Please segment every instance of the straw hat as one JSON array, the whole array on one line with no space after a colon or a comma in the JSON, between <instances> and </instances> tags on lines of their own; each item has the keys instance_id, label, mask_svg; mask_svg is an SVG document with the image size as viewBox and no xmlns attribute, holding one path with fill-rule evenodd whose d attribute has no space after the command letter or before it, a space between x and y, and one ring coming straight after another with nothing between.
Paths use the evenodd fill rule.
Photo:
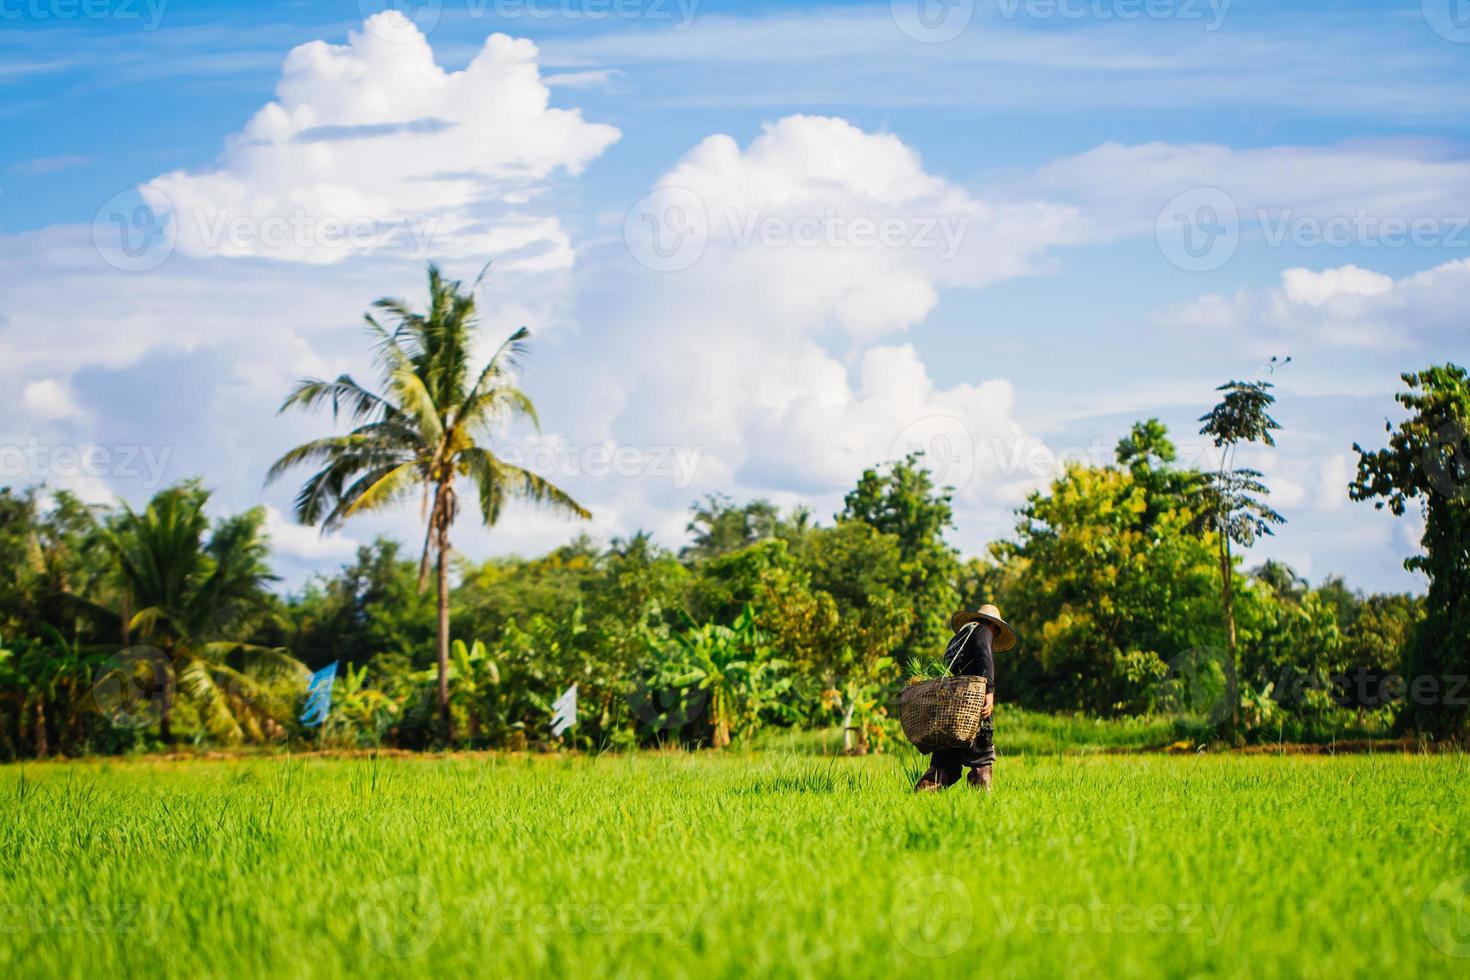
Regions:
<instances>
[{"instance_id":1,"label":"straw hat","mask_svg":"<svg viewBox=\"0 0 1470 980\"><path fill-rule=\"evenodd\" d=\"M990 623L995 629L996 633L993 645L994 652L1005 652L1015 647L1017 643L1017 636L1013 628L1002 619L998 608L992 604L985 604L975 611L963 610L954 614L951 619L951 629L956 632L969 623L981 621Z\"/></svg>"}]
</instances>

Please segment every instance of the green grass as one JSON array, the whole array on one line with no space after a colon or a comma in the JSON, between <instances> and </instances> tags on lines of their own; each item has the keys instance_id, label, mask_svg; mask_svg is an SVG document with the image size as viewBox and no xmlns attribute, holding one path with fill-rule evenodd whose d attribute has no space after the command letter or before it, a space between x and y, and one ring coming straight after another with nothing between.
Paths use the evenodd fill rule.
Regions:
<instances>
[{"instance_id":1,"label":"green grass","mask_svg":"<svg viewBox=\"0 0 1470 980\"><path fill-rule=\"evenodd\" d=\"M962 790L918 799L908 793L913 757L817 758L806 754L676 754L588 757L50 763L0 771L0 976L624 976L628 977L843 976L1465 976L1470 944L1457 877L1470 873L1469 765L1463 756L1251 757L1027 756L1002 759L990 798Z\"/></svg>"},{"instance_id":2,"label":"green grass","mask_svg":"<svg viewBox=\"0 0 1470 980\"><path fill-rule=\"evenodd\" d=\"M1009 756L1074 753L1082 754L1109 751L1163 749L1181 738L1171 716L1099 718L1081 714L1065 715L1028 711L1011 705L1001 705L996 712L997 736ZM754 736L754 745L763 750L784 753L829 755L839 753L842 745L841 728L836 726L826 729L763 729ZM902 737L895 722L889 744L901 741Z\"/></svg>"}]
</instances>

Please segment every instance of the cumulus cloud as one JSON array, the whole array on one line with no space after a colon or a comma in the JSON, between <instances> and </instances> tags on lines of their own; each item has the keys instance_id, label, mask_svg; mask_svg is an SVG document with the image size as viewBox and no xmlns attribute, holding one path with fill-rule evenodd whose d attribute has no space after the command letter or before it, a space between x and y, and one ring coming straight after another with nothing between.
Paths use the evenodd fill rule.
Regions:
<instances>
[{"instance_id":1,"label":"cumulus cloud","mask_svg":"<svg viewBox=\"0 0 1470 980\"><path fill-rule=\"evenodd\" d=\"M659 180L628 231L639 259L664 271L680 271L692 278L719 280L737 286L749 312L804 332L832 325L862 340L911 326L933 310L940 287L975 288L1034 272L1039 254L1048 247L1079 241L1079 216L1070 208L1029 200L987 201L925 170L917 152L890 133L868 133L840 118L794 115L769 125L744 149L729 135L708 136ZM668 263L659 261L669 249L679 249Z\"/></svg>"},{"instance_id":2,"label":"cumulus cloud","mask_svg":"<svg viewBox=\"0 0 1470 980\"><path fill-rule=\"evenodd\" d=\"M1363 349L1422 349L1463 331L1463 312L1470 300L1470 260L1455 260L1399 279L1351 265L1317 271L1301 268L1286 269L1277 287L1265 290L1244 289L1231 296L1210 294L1163 311L1155 318L1163 325L1186 329L1229 333L1254 339L1261 349L1279 349L1282 344L1320 348L1347 347Z\"/></svg>"},{"instance_id":3,"label":"cumulus cloud","mask_svg":"<svg viewBox=\"0 0 1470 980\"><path fill-rule=\"evenodd\" d=\"M1124 361L1100 362L1091 382L1045 379L1031 387L1023 418L1012 381L981 365L966 378L934 358L913 328L931 318L944 295L1054 270L1056 248L1151 234L1162 201L1180 190L1211 183L1228 189L1242 207L1308 208L1329 216L1359 205L1419 215L1458 205L1470 189L1464 161L1395 144L1234 151L1226 147L1110 144L983 190L940 177L900 138L834 118L800 115L775 120L749 140L714 134L644 181L650 200L607 221L605 239L576 241L577 272L560 176L575 177L620 134L549 104L548 85L566 92L615 77L566 60L567 76L542 76L531 44L492 36L463 71L445 72L412 26L393 44L367 29L344 45L307 44L290 53L273 101L227 142L216 166L173 171L145 185L151 200L184 209L175 255L143 276L103 266L85 229L57 228L0 238L10 325L0 332L0 381L22 396L0 412L0 429L22 439L35 414L110 446L170 449L168 478L203 473L225 508L254 505L265 466L285 448L330 428L327 418L271 417L294 376L345 371L372 377L356 314L381 294L422 301L423 261L392 244L203 239L237 217L255 232L303 214L429 227L451 274L468 277L493 256L498 274L484 295L487 339L529 323L538 341L526 380L548 430L521 443L526 463L553 476L593 510L597 520L579 528L551 515L519 512L490 533L465 520L455 535L465 554L544 550L582 528L607 538L647 527L677 544L690 499L708 489L811 505L825 517L864 467L923 448L941 481L955 485L965 550L1009 529L1014 501L1053 473L1064 447L1102 439L1102 460L1129 420L1183 405L1174 431L1192 431L1210 382L1178 372L1145 380ZM1400 280L1358 266L1291 270L1267 291L1203 297L1168 320L1272 342L1282 336L1386 345L1410 323L1408 342L1423 345L1460 327L1470 270L1455 262ZM1381 423L1386 388L1351 421L1334 408L1311 444L1262 463L1298 538L1328 547L1339 536L1296 515L1340 506L1344 446ZM347 558L353 545L288 523L289 484L269 488L270 524L283 560L298 572ZM412 509L353 524L358 541L383 531L410 543L422 534ZM1056 344L1056 334L1020 338L999 315L971 329L967 343ZM1035 429L1057 412L1083 421L1068 432ZM632 471L620 473L617 453L632 449ZM225 255L289 261L219 261ZM542 467L537 446L555 450Z\"/></svg>"},{"instance_id":4,"label":"cumulus cloud","mask_svg":"<svg viewBox=\"0 0 1470 980\"><path fill-rule=\"evenodd\" d=\"M973 289L1038 271L1047 248L1075 240L1078 219L1074 211L1042 202L987 201L927 170L915 150L892 134L865 131L841 119L797 115L773 122L745 146L722 134L702 140L657 181L623 226L630 249L589 263L609 269L609 291L577 318L608 325L584 352L598 373L575 385L582 403L562 414L604 419L609 435L700 449L698 479L684 499L704 489L772 495L795 493L820 507L838 499L863 469L922 448L942 481L959 487L961 505L999 506L1003 484L1032 486L1050 472L1029 450L1040 444L1014 418L1014 392L1008 380L984 374L948 387L938 384L904 333L931 314L944 289Z\"/></svg>"},{"instance_id":5,"label":"cumulus cloud","mask_svg":"<svg viewBox=\"0 0 1470 980\"><path fill-rule=\"evenodd\" d=\"M23 407L35 417L45 420L57 420L78 417L82 414L76 405L69 387L64 381L53 379L43 379L27 384L23 390L21 400Z\"/></svg>"},{"instance_id":6,"label":"cumulus cloud","mask_svg":"<svg viewBox=\"0 0 1470 980\"><path fill-rule=\"evenodd\" d=\"M493 34L465 69L449 73L437 65L427 40L396 11L376 14L342 46L316 41L296 47L287 57L274 101L261 108L240 132L229 138L217 167L200 172L174 171L147 182L141 193L156 212L173 214L178 249L192 255L257 256L324 264L364 251L392 250L420 260L430 253L505 257L510 267L559 268L571 264L571 243L555 217L529 209L555 173L578 174L621 135L615 127L584 121L579 110L551 108L532 42ZM402 30L388 30L382 22L391 20Z\"/></svg>"}]
</instances>

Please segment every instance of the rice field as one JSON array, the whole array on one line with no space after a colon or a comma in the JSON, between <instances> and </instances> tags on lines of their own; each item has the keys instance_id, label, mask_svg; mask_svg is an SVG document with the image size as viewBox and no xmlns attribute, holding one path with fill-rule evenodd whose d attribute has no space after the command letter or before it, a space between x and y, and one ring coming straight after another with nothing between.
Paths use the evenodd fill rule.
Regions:
<instances>
[{"instance_id":1,"label":"rice field","mask_svg":"<svg viewBox=\"0 0 1470 980\"><path fill-rule=\"evenodd\" d=\"M337 977L436 975L672 977L1118 976L1235 977L1465 976L1470 970L1470 767L1463 756L1039 756L1001 760L989 798L958 788L940 796L910 796L914 757L828 758L773 752L582 757L268 758L185 762L129 761L65 763L0 768L0 976Z\"/></svg>"}]
</instances>

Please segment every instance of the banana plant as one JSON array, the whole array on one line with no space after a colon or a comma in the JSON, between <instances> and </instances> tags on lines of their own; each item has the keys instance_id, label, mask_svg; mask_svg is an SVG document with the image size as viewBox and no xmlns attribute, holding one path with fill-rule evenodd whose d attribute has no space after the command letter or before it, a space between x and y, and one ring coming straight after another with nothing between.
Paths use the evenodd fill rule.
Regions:
<instances>
[{"instance_id":1,"label":"banana plant","mask_svg":"<svg viewBox=\"0 0 1470 980\"><path fill-rule=\"evenodd\" d=\"M492 703L496 700L501 679L500 667L483 642L477 639L470 645L457 638L451 645L449 673L451 707L455 710L463 712L467 719L470 744L474 744L480 736L484 721L491 716Z\"/></svg>"},{"instance_id":2,"label":"banana plant","mask_svg":"<svg viewBox=\"0 0 1470 980\"><path fill-rule=\"evenodd\" d=\"M329 722L341 721L349 733L372 733L374 743L401 717L401 706L388 692L370 682L368 666L348 663L337 679L334 689L334 702Z\"/></svg>"},{"instance_id":3,"label":"banana plant","mask_svg":"<svg viewBox=\"0 0 1470 980\"><path fill-rule=\"evenodd\" d=\"M731 743L732 735L748 736L758 726L761 707L784 689L785 681L780 675L790 664L771 657L771 651L756 622L752 608L748 603L732 625L698 624L687 613L683 615L690 628L674 635L674 646L668 648L656 674L656 682L667 688L699 692L706 702L713 748L724 748Z\"/></svg>"},{"instance_id":4,"label":"banana plant","mask_svg":"<svg viewBox=\"0 0 1470 980\"><path fill-rule=\"evenodd\" d=\"M48 728L56 726L63 732L82 710L90 695L90 671L98 658L84 654L80 646L70 642L50 624L41 624L42 638L24 639L8 647L0 638L0 689L10 694L17 702L17 718L22 742L28 726L33 751L37 758L48 756L50 749ZM51 717L60 711L61 717Z\"/></svg>"}]
</instances>

